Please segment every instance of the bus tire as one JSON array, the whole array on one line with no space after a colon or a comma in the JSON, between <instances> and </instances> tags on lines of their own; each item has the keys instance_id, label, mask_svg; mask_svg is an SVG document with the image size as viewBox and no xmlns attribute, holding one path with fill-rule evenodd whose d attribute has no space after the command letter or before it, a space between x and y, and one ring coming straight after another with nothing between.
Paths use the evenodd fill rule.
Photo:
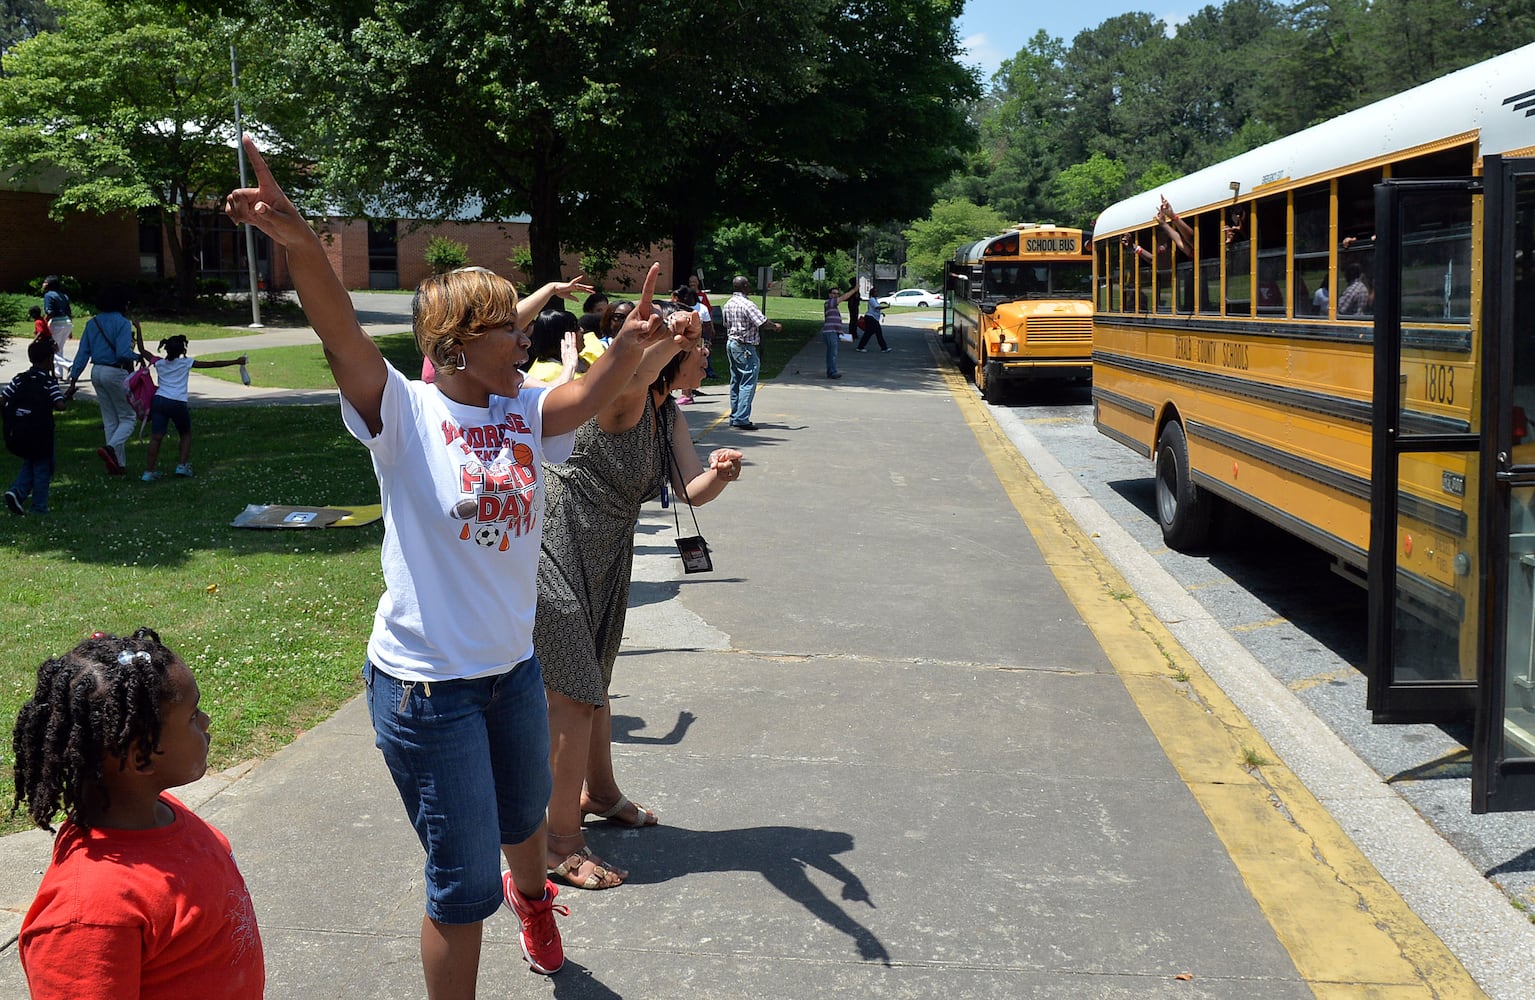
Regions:
<instances>
[{"instance_id":1,"label":"bus tire","mask_svg":"<svg viewBox=\"0 0 1535 1000\"><path fill-rule=\"evenodd\" d=\"M991 405L1000 403L1001 388L996 379L988 377L986 347L982 340L978 345L977 352L977 358L974 368L974 382L984 401Z\"/></svg>"},{"instance_id":2,"label":"bus tire","mask_svg":"<svg viewBox=\"0 0 1535 1000\"><path fill-rule=\"evenodd\" d=\"M1192 482L1186 437L1179 423L1169 422L1159 436L1155 464L1155 490L1157 515L1165 543L1174 550L1183 551L1197 549L1205 544L1210 535L1214 505L1212 496Z\"/></svg>"}]
</instances>

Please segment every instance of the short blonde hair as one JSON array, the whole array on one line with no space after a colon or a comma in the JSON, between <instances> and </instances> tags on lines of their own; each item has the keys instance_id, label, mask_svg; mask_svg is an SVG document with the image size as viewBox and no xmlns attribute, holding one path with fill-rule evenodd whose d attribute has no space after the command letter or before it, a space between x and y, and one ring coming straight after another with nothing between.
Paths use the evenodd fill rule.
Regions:
<instances>
[{"instance_id":1,"label":"short blonde hair","mask_svg":"<svg viewBox=\"0 0 1535 1000\"><path fill-rule=\"evenodd\" d=\"M418 349L439 369L453 367L463 344L499 327L516 324L518 295L511 282L486 268L469 267L427 277L419 284L412 301L412 326Z\"/></svg>"}]
</instances>

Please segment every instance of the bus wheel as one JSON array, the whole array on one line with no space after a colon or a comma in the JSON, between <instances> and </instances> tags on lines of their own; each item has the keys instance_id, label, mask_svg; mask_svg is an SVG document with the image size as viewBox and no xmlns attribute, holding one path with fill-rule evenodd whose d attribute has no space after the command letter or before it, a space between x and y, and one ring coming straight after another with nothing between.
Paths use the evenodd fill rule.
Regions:
<instances>
[{"instance_id":1,"label":"bus wheel","mask_svg":"<svg viewBox=\"0 0 1535 1000\"><path fill-rule=\"evenodd\" d=\"M1212 525L1213 497L1192 482L1186 438L1178 422L1169 422L1159 437L1155 465L1155 489L1157 514L1164 540L1169 547L1181 551L1200 548L1208 539Z\"/></svg>"},{"instance_id":2,"label":"bus wheel","mask_svg":"<svg viewBox=\"0 0 1535 1000\"><path fill-rule=\"evenodd\" d=\"M994 379L988 379L986 347L984 341L978 345L978 355L974 368L974 380L977 388L986 402L990 404L996 404L1000 402L1001 387Z\"/></svg>"}]
</instances>

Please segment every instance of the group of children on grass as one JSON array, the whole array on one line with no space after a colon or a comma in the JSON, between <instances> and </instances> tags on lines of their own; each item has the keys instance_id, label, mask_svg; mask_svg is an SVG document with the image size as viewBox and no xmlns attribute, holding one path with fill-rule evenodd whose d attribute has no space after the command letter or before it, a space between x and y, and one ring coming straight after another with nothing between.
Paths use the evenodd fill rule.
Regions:
<instances>
[{"instance_id":1,"label":"group of children on grass","mask_svg":"<svg viewBox=\"0 0 1535 1000\"><path fill-rule=\"evenodd\" d=\"M74 394L74 382L65 390L60 381L60 367L65 365L58 342L40 308L35 306L28 311L35 328L27 353L30 367L0 389L0 408L6 425L5 445L23 464L3 497L6 506L14 515L47 515L50 486L56 467L54 412L64 410ZM153 394L138 417L150 423L150 437L142 480L148 482L162 478L157 468L159 453L169 425L178 432L179 450L175 475L190 478L191 421L188 405L188 379L191 369L245 365L247 358L212 361L195 360L187 355L188 341L184 335L174 335L158 342L163 358L145 349L138 321L133 321L134 345L144 366L152 366L159 382L149 381ZM97 449L110 474L120 475L126 472L111 446Z\"/></svg>"}]
</instances>

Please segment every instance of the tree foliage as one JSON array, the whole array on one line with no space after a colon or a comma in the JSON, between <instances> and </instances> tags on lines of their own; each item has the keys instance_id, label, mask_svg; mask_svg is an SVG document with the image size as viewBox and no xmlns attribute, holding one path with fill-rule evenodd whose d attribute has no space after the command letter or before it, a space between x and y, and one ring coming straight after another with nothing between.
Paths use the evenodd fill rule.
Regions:
<instances>
[{"instance_id":1,"label":"tree foliage","mask_svg":"<svg viewBox=\"0 0 1535 1000\"><path fill-rule=\"evenodd\" d=\"M219 201L236 173L229 43L233 26L219 17L141 0L71 0L61 5L58 26L21 42L5 55L5 76L0 79L0 162L24 176L46 173L60 185L52 211L57 218L73 212L151 212L160 219L177 264L178 288L184 303L195 296L197 243L190 228L193 209Z\"/></svg>"},{"instance_id":2,"label":"tree foliage","mask_svg":"<svg viewBox=\"0 0 1535 1000\"><path fill-rule=\"evenodd\" d=\"M946 264L959 245L999 233L1008 227L1010 221L993 209L957 199L946 199L935 204L929 216L912 224L906 231L908 277L927 286L935 286L941 283Z\"/></svg>"},{"instance_id":3,"label":"tree foliage","mask_svg":"<svg viewBox=\"0 0 1535 1000\"><path fill-rule=\"evenodd\" d=\"M39 33L55 29L57 21L57 13L52 6L42 0L7 0L0 8L0 54L6 53L16 44Z\"/></svg>"},{"instance_id":4,"label":"tree foliage","mask_svg":"<svg viewBox=\"0 0 1535 1000\"><path fill-rule=\"evenodd\" d=\"M324 6L297 0L265 0L290 54L279 76L315 109L293 145L310 152L330 193L354 208L408 216L501 218L528 212L535 282L556 276L562 246L631 249L671 237L683 272L703 227L731 218L824 235L845 224L921 210L970 142L964 111L979 91L960 64L953 25L962 0L801 0L722 4L707 0L496 0L448 5L422 0L383 0Z\"/></svg>"},{"instance_id":5,"label":"tree foliage","mask_svg":"<svg viewBox=\"0 0 1535 1000\"><path fill-rule=\"evenodd\" d=\"M1173 26L1146 12L1127 12L1081 32L1068 44L1041 31L1000 68L976 112L982 146L940 193L996 207L1011 218L1086 221L1114 201L1535 39L1535 0L1496 3L1453 0L1224 0ZM1108 162L1123 167L1117 190L1113 184Z\"/></svg>"}]
</instances>

